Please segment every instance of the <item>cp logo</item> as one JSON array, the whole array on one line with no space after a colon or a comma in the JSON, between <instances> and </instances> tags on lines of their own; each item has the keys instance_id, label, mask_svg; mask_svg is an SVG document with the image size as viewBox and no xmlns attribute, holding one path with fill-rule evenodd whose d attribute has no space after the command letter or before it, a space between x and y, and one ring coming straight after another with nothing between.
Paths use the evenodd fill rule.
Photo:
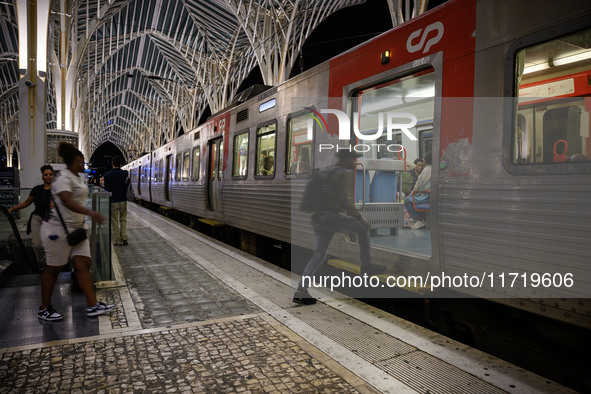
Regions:
<instances>
[{"instance_id":1,"label":"cp logo","mask_svg":"<svg viewBox=\"0 0 591 394\"><path fill-rule=\"evenodd\" d=\"M440 22L436 22L426 27L422 35L421 36L422 29L417 30L410 34L407 41L406 46L408 52L412 53L416 52L420 50L424 47L423 53L427 53L431 47L433 45L440 41L443 35L444 31L444 25ZM436 35L428 40L425 44L427 38L432 31L436 31ZM421 35L420 42L413 44L413 41Z\"/></svg>"}]
</instances>

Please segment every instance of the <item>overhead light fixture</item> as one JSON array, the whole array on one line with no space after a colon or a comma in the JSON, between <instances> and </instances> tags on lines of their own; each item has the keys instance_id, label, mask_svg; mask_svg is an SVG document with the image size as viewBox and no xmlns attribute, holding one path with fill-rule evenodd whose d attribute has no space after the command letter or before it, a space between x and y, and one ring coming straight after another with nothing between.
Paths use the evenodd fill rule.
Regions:
<instances>
[{"instance_id":1,"label":"overhead light fixture","mask_svg":"<svg viewBox=\"0 0 591 394\"><path fill-rule=\"evenodd\" d=\"M584 60L591 59L591 51L586 51L577 54L557 59L551 59L549 63L553 66L559 66L572 63L577 62Z\"/></svg>"},{"instance_id":2,"label":"overhead light fixture","mask_svg":"<svg viewBox=\"0 0 591 394\"><path fill-rule=\"evenodd\" d=\"M550 67L548 63L542 63L532 66L525 67L522 74L526 74L535 72L547 69Z\"/></svg>"},{"instance_id":3,"label":"overhead light fixture","mask_svg":"<svg viewBox=\"0 0 591 394\"><path fill-rule=\"evenodd\" d=\"M390 61L391 54L389 50L385 50L387 51L382 52L381 57L381 64L383 65L389 63Z\"/></svg>"},{"instance_id":4,"label":"overhead light fixture","mask_svg":"<svg viewBox=\"0 0 591 394\"><path fill-rule=\"evenodd\" d=\"M407 93L406 97L416 97L420 98L429 97L434 97L435 95L435 87L433 86L431 87L430 87L414 91L411 91L408 95Z\"/></svg>"},{"instance_id":5,"label":"overhead light fixture","mask_svg":"<svg viewBox=\"0 0 591 394\"><path fill-rule=\"evenodd\" d=\"M547 69L551 67L555 67L573 63L585 60L591 59L591 51L587 51L576 54L560 58L551 59L546 63L538 64L524 68L523 74L531 73Z\"/></svg>"}]
</instances>

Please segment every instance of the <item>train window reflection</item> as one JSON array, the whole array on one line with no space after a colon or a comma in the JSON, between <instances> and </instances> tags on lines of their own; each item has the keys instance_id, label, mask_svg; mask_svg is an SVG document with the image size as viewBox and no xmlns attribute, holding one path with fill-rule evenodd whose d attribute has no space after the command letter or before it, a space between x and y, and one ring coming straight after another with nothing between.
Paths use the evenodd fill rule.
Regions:
<instances>
[{"instance_id":1,"label":"train window reflection","mask_svg":"<svg viewBox=\"0 0 591 394\"><path fill-rule=\"evenodd\" d=\"M159 161L155 161L154 166L154 173L153 180L154 182L158 182L159 180L158 176L159 176L160 167L160 163Z\"/></svg>"},{"instance_id":2,"label":"train window reflection","mask_svg":"<svg viewBox=\"0 0 591 394\"><path fill-rule=\"evenodd\" d=\"M589 136L589 111L588 98L591 94L588 83L591 73L591 52L588 48L591 44L591 28L522 49L516 52L515 64L517 105L512 138L512 163L516 165L541 164L559 165L563 163L583 162L591 160L591 140Z\"/></svg>"},{"instance_id":3,"label":"train window reflection","mask_svg":"<svg viewBox=\"0 0 591 394\"><path fill-rule=\"evenodd\" d=\"M257 138L256 171L255 175L264 176L271 176L274 174L275 162L275 151L276 129L276 123L273 123L257 128Z\"/></svg>"},{"instance_id":4,"label":"train window reflection","mask_svg":"<svg viewBox=\"0 0 591 394\"><path fill-rule=\"evenodd\" d=\"M237 177L246 177L247 173L248 144L249 137L248 132L244 132L239 134L234 137L233 158L233 163L232 176Z\"/></svg>"},{"instance_id":5,"label":"train window reflection","mask_svg":"<svg viewBox=\"0 0 591 394\"><path fill-rule=\"evenodd\" d=\"M308 131L313 128L313 119L306 113L301 115L292 117L288 120L287 129L288 136L287 143L287 154L288 152L286 171L287 175L304 174L311 173L312 165L313 139L309 138Z\"/></svg>"}]
</instances>

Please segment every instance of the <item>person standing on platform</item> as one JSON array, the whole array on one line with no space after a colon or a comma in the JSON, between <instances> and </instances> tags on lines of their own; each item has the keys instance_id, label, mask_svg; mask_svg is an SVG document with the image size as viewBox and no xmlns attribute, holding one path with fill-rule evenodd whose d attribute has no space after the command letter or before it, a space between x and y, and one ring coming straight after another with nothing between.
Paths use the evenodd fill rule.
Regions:
<instances>
[{"instance_id":1,"label":"person standing on platform","mask_svg":"<svg viewBox=\"0 0 591 394\"><path fill-rule=\"evenodd\" d=\"M127 186L128 172L121 169L121 157L113 157L112 164L113 169L104 175L104 182L105 190L112 193L111 202L111 224L112 236L114 241L114 245L119 246L124 246L128 245L127 226L127 200L126 196L127 190Z\"/></svg>"},{"instance_id":2,"label":"person standing on platform","mask_svg":"<svg viewBox=\"0 0 591 394\"><path fill-rule=\"evenodd\" d=\"M90 317L103 314L116 307L97 301L90 269L91 262L90 245L88 238L73 246L68 243L67 235L64 226L71 233L84 226L84 214L99 224L103 224L104 218L100 213L86 208L85 205L88 194L88 189L84 175L84 155L73 145L66 142L61 142L58 147L58 153L63 159L67 168L61 171L52 188L52 200L54 204L48 220L41 225L41 239L46 255L47 266L41 277L41 291L42 303L38 312L38 319L49 321L63 320L63 315L56 311L51 304L52 294L59 274L68 262L68 258L72 259L76 272L77 281L87 301L86 314Z\"/></svg>"},{"instance_id":3,"label":"person standing on platform","mask_svg":"<svg viewBox=\"0 0 591 394\"><path fill-rule=\"evenodd\" d=\"M335 233L340 232L357 234L360 250L361 267L360 271L361 275L378 275L384 272L386 267L382 265L371 264L370 223L361 214L354 204L353 189L353 172L356 166L356 159L360 154L345 149L337 152L338 160L337 166L329 170L323 185L314 185L320 190L326 190L322 197L314 199L325 201L320 202L312 215L311 222L315 237L315 247L313 255L307 263L293 298L293 302L308 305L314 304L317 300L310 295L304 283L304 278L311 278L316 272L324 260L330 243Z\"/></svg>"},{"instance_id":4,"label":"person standing on platform","mask_svg":"<svg viewBox=\"0 0 591 394\"><path fill-rule=\"evenodd\" d=\"M35 186L31 191L27 199L21 203L9 209L8 212L18 211L34 203L34 209L28 220L26 233L32 235L33 249L36 256L38 269L43 271L45 264L45 257L40 237L40 230L42 222L48 218L51 206L51 187L54 177L54 171L52 165L43 165L41 169L43 184Z\"/></svg>"}]
</instances>

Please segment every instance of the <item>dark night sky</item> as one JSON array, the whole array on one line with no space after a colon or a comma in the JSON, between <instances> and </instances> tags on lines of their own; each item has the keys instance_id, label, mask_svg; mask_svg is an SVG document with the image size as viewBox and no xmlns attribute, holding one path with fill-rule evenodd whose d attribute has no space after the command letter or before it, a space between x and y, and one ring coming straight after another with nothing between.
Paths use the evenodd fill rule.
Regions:
<instances>
[{"instance_id":1,"label":"dark night sky","mask_svg":"<svg viewBox=\"0 0 591 394\"><path fill-rule=\"evenodd\" d=\"M303 47L301 58L299 56L293 68L291 78L303 70L309 69L391 28L391 20L386 0L368 0L363 4L345 8L331 15L318 26L309 37ZM93 168L97 168L101 172L111 168L109 164L112 157L116 155L123 156L114 144L108 142L101 145L93 154L89 161ZM241 91L253 84L262 84L262 79L258 66L251 73L238 90ZM444 0L432 0L428 3L430 9L446 1ZM200 122L205 120L207 116L203 116ZM209 114L207 109L205 115Z\"/></svg>"}]
</instances>

